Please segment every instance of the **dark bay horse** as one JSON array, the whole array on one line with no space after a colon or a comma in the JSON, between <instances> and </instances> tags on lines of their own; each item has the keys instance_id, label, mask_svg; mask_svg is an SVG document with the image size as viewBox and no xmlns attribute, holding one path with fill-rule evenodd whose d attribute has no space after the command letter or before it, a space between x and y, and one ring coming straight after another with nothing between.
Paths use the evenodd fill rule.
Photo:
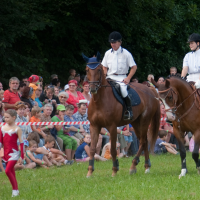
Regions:
<instances>
[{"instance_id":1,"label":"dark bay horse","mask_svg":"<svg viewBox=\"0 0 200 200\"><path fill-rule=\"evenodd\" d=\"M140 142L139 150L138 150L137 154L133 160L130 169L130 174L136 173L136 165L140 162L139 158L142 151L144 150L145 160L145 173L149 173L151 165L149 157L147 136L147 132L150 124L151 124L149 133L148 138L151 146L153 149L157 137L159 128L160 120L160 105L155 93L150 90L147 86L140 84L134 83L134 86L130 86L136 90L139 95L141 99L141 103L137 106L132 107L134 117L132 121L123 121L122 116L123 106L117 101L113 94L112 89L110 85L106 79L103 72L103 67L99 61L101 59L96 59L96 62L92 62L91 64L97 63L98 65L94 70L86 66L86 72L87 78L89 82L90 87L90 91L92 94L92 98L89 105L88 112L88 118L90 122L91 143L90 150L90 158L88 170L87 177L91 176L94 169L94 157L96 145L98 140L98 136L102 127L107 128L110 134L111 140L111 153L113 162L112 175L114 177L119 169L119 164L116 158L116 153L117 127L131 123L134 128L136 134ZM90 62L89 58L85 57L85 60ZM91 63L87 63L88 66Z\"/></svg>"},{"instance_id":2,"label":"dark bay horse","mask_svg":"<svg viewBox=\"0 0 200 200\"><path fill-rule=\"evenodd\" d=\"M165 84L157 84L154 80L152 83L158 88L160 96L164 104L170 107L175 115L175 119L173 122L173 132L179 143L180 153L182 168L179 178L185 175L187 171L186 164L186 152L184 144L184 140L185 132L191 131L194 136L195 140L194 150L192 156L196 164L197 171L198 170L199 175L200 173L199 146L200 142L200 111L199 98L197 92L197 90L193 87L186 81L176 76L171 76L170 78L166 79Z\"/></svg>"}]
</instances>

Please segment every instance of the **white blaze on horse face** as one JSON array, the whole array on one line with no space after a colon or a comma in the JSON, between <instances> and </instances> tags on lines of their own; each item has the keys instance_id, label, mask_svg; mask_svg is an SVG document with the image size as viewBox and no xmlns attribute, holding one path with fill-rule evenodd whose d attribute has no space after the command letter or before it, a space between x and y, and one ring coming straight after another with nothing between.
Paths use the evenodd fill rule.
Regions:
<instances>
[{"instance_id":1,"label":"white blaze on horse face","mask_svg":"<svg viewBox=\"0 0 200 200\"><path fill-rule=\"evenodd\" d=\"M170 121L174 121L175 119L175 117L172 112L172 108L171 110L170 108L167 104L164 99L161 98L163 103L165 107L165 110L167 110L166 113L167 117Z\"/></svg>"}]
</instances>

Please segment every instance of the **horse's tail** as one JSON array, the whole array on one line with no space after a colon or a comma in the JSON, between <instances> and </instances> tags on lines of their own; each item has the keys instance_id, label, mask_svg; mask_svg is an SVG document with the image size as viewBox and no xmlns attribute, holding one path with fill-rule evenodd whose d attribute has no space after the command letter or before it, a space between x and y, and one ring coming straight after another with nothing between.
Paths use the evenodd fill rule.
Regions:
<instances>
[{"instance_id":1,"label":"horse's tail","mask_svg":"<svg viewBox=\"0 0 200 200\"><path fill-rule=\"evenodd\" d=\"M159 129L160 123L160 105L158 100L157 105L157 109L152 119L149 132L149 135L150 149L152 153L154 150L155 143L157 139Z\"/></svg>"}]
</instances>

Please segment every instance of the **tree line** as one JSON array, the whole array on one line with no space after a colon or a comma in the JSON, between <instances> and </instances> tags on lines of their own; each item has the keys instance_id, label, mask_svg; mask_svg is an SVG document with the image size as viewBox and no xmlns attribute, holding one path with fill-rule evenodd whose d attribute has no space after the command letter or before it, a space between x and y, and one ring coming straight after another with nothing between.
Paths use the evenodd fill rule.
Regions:
<instances>
[{"instance_id":1,"label":"tree line","mask_svg":"<svg viewBox=\"0 0 200 200\"><path fill-rule=\"evenodd\" d=\"M1 68L0 81L6 84L11 76L16 76L20 78L34 74L41 75L48 84L51 73L57 73L63 84L66 84L69 69L74 68L80 73L84 73L85 65L84 61L81 56L82 52L90 58L99 51L102 57L107 49L111 48L107 38L112 31L119 31L122 35L122 46L131 52L138 66L136 76L142 81L146 80L147 73L152 73L158 77L159 75L168 76L171 65L177 67L180 73L182 67L182 63L184 56L189 50L187 43L188 36L194 32L199 32L200 22L200 2L187 0L122 0L103 0L99 1L85 0L0 0L0 64Z\"/></svg>"}]
</instances>

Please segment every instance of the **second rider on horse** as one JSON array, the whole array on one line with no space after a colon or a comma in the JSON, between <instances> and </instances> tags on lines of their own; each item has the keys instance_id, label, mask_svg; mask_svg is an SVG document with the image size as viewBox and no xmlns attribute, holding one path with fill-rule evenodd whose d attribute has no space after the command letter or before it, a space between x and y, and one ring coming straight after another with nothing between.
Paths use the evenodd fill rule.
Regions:
<instances>
[{"instance_id":1,"label":"second rider on horse","mask_svg":"<svg viewBox=\"0 0 200 200\"><path fill-rule=\"evenodd\" d=\"M103 59L102 63L105 77L116 81L120 86L120 88L121 94L124 99L128 112L125 112L124 116L124 120L132 120L133 118L131 100L128 94L127 89L127 84L129 84L130 80L135 73L137 69L137 66L130 52L125 49L121 47L122 41L122 37L120 33L115 31L109 35L109 41L111 45L112 48L107 51L106 52ZM126 74L128 73L129 67L131 68L130 72L128 76Z\"/></svg>"}]
</instances>

